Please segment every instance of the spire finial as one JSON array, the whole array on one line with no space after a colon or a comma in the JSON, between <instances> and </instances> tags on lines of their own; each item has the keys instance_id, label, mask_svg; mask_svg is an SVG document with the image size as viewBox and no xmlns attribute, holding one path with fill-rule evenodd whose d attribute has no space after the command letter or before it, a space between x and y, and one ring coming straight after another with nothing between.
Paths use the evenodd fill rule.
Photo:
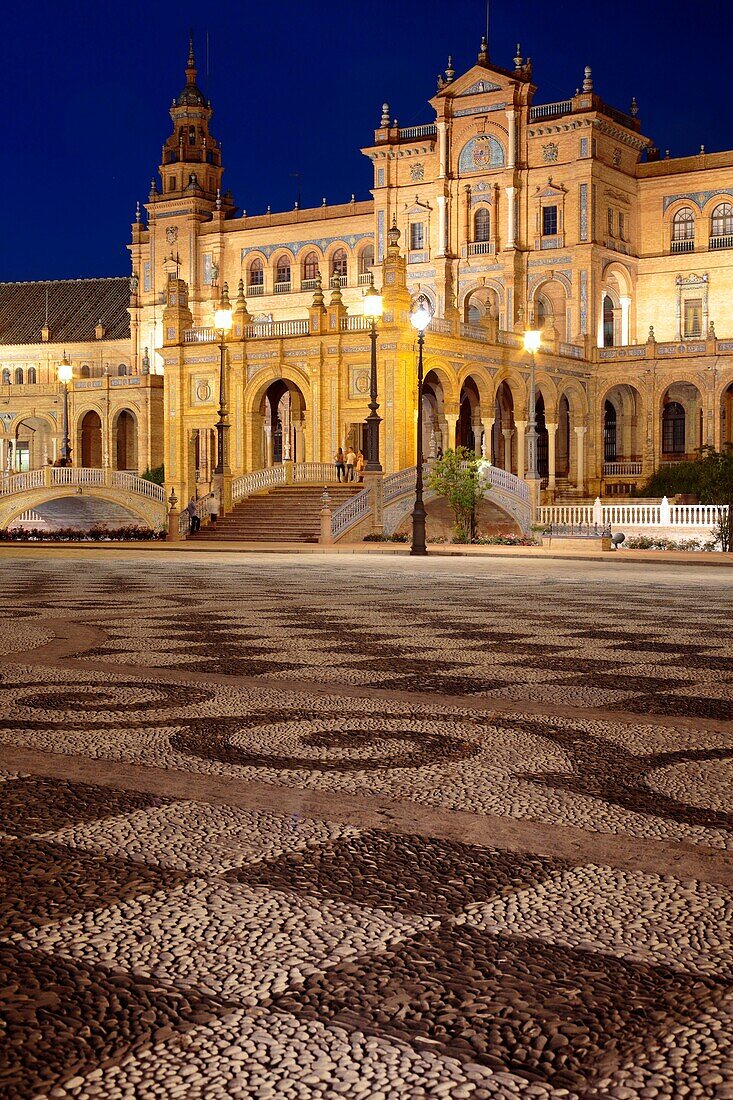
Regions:
<instances>
[{"instance_id":1,"label":"spire finial","mask_svg":"<svg viewBox=\"0 0 733 1100\"><path fill-rule=\"evenodd\" d=\"M630 109L630 113L632 117L636 118L639 113L639 109L637 101L635 95L632 99Z\"/></svg>"},{"instance_id":2,"label":"spire finial","mask_svg":"<svg viewBox=\"0 0 733 1100\"><path fill-rule=\"evenodd\" d=\"M191 84L195 83L196 75L196 65L194 51L193 31L191 28L189 35L189 48L186 72L187 83Z\"/></svg>"},{"instance_id":3,"label":"spire finial","mask_svg":"<svg viewBox=\"0 0 733 1100\"><path fill-rule=\"evenodd\" d=\"M514 58L515 71L520 71L523 66L523 59L521 53L521 44L517 42L516 49L516 55Z\"/></svg>"},{"instance_id":4,"label":"spire finial","mask_svg":"<svg viewBox=\"0 0 733 1100\"><path fill-rule=\"evenodd\" d=\"M582 89L585 94L593 91L592 70L590 66L586 66L584 70L584 79Z\"/></svg>"},{"instance_id":5,"label":"spire finial","mask_svg":"<svg viewBox=\"0 0 733 1100\"><path fill-rule=\"evenodd\" d=\"M489 61L488 50L488 43L487 36L483 35L481 39L481 47L478 56L478 60L479 64L485 64Z\"/></svg>"},{"instance_id":6,"label":"spire finial","mask_svg":"<svg viewBox=\"0 0 733 1100\"><path fill-rule=\"evenodd\" d=\"M135 220L138 224L141 220L141 212L140 203L138 200L136 204Z\"/></svg>"},{"instance_id":7,"label":"spire finial","mask_svg":"<svg viewBox=\"0 0 733 1100\"><path fill-rule=\"evenodd\" d=\"M380 128L388 128L390 124L390 110L388 102L384 102L382 106L382 111L380 123Z\"/></svg>"},{"instance_id":8,"label":"spire finial","mask_svg":"<svg viewBox=\"0 0 733 1100\"><path fill-rule=\"evenodd\" d=\"M455 70L453 66L453 60L450 54L448 58L448 64L445 73L446 79L446 83L450 83L454 80L455 76Z\"/></svg>"}]
</instances>

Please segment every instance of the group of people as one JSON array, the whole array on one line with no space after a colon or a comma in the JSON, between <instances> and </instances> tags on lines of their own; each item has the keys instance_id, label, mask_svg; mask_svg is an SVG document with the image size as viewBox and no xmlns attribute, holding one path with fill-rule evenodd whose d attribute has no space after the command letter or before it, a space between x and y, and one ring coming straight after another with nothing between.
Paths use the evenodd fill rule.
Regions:
<instances>
[{"instance_id":1,"label":"group of people","mask_svg":"<svg viewBox=\"0 0 733 1100\"><path fill-rule=\"evenodd\" d=\"M354 452L353 447L348 447L345 454L340 446L334 456L338 482L363 481L365 459L361 450Z\"/></svg>"}]
</instances>

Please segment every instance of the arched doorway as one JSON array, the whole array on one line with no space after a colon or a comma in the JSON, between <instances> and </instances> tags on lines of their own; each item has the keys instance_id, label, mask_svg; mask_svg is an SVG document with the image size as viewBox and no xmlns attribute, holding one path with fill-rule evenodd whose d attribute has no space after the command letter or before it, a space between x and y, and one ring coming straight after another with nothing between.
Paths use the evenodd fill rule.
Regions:
<instances>
[{"instance_id":1,"label":"arched doorway","mask_svg":"<svg viewBox=\"0 0 733 1100\"><path fill-rule=\"evenodd\" d=\"M138 455L137 422L135 416L129 410L121 410L116 419L114 429L115 438L114 442L115 464L115 469L137 472L138 466Z\"/></svg>"},{"instance_id":2,"label":"arched doorway","mask_svg":"<svg viewBox=\"0 0 733 1100\"><path fill-rule=\"evenodd\" d=\"M444 389L439 376L435 370L429 370L425 376L423 384L423 454L430 457L434 457L443 452L451 446L448 434L444 408Z\"/></svg>"},{"instance_id":3,"label":"arched doorway","mask_svg":"<svg viewBox=\"0 0 733 1100\"><path fill-rule=\"evenodd\" d=\"M603 341L603 347L613 347L615 343L615 313L613 301L608 293L603 294L602 311Z\"/></svg>"},{"instance_id":4,"label":"arched doorway","mask_svg":"<svg viewBox=\"0 0 733 1100\"><path fill-rule=\"evenodd\" d=\"M492 434L491 457L492 464L502 467L509 472L513 472L516 464L516 433L514 417L514 401L512 392L507 382L503 381L499 386L496 393L494 423ZM518 475L524 477L524 471L520 471Z\"/></svg>"},{"instance_id":5,"label":"arched doorway","mask_svg":"<svg viewBox=\"0 0 733 1100\"><path fill-rule=\"evenodd\" d=\"M458 419L456 445L466 447L469 451L478 452L480 448L481 420L479 391L473 378L469 377L465 381L461 388L459 400L459 415Z\"/></svg>"},{"instance_id":6,"label":"arched doorway","mask_svg":"<svg viewBox=\"0 0 733 1100\"><path fill-rule=\"evenodd\" d=\"M564 284L558 279L550 279L541 284L536 290L533 298L532 307L533 326L543 331L543 345L552 344L554 339L565 340L569 338L567 312L567 294Z\"/></svg>"},{"instance_id":7,"label":"arched doorway","mask_svg":"<svg viewBox=\"0 0 733 1100\"><path fill-rule=\"evenodd\" d=\"M703 441L702 406L701 394L695 385L681 380L669 386L662 396L660 453L662 462L673 462L693 457Z\"/></svg>"},{"instance_id":8,"label":"arched doorway","mask_svg":"<svg viewBox=\"0 0 733 1100\"><path fill-rule=\"evenodd\" d=\"M305 399L300 389L294 383L280 379L270 385L263 396L260 410L263 420L263 466L269 466L288 461L305 462L304 427L306 408Z\"/></svg>"},{"instance_id":9,"label":"arched doorway","mask_svg":"<svg viewBox=\"0 0 733 1100\"><path fill-rule=\"evenodd\" d=\"M615 463L617 458L617 413L614 404L607 399L604 406L604 423L603 430L604 452L604 463Z\"/></svg>"},{"instance_id":10,"label":"arched doorway","mask_svg":"<svg viewBox=\"0 0 733 1100\"><path fill-rule=\"evenodd\" d=\"M662 415L662 456L669 458L675 458L684 456L686 451L685 438L685 409L679 402L669 401L664 407Z\"/></svg>"},{"instance_id":11,"label":"arched doorway","mask_svg":"<svg viewBox=\"0 0 733 1100\"><path fill-rule=\"evenodd\" d=\"M560 399L558 410L558 423L556 439L556 473L559 478L567 479L570 474L571 434L571 424L570 405L567 397L564 393Z\"/></svg>"},{"instance_id":12,"label":"arched doorway","mask_svg":"<svg viewBox=\"0 0 733 1100\"><path fill-rule=\"evenodd\" d=\"M101 419L97 411L89 411L83 416L80 427L80 447L81 467L102 467L102 430Z\"/></svg>"},{"instance_id":13,"label":"arched doorway","mask_svg":"<svg viewBox=\"0 0 733 1100\"><path fill-rule=\"evenodd\" d=\"M50 427L47 421L37 417L26 417L18 423L14 433L13 448L12 468L19 471L36 469L46 464L49 458L53 458Z\"/></svg>"},{"instance_id":14,"label":"arched doorway","mask_svg":"<svg viewBox=\"0 0 733 1100\"><path fill-rule=\"evenodd\" d=\"M720 436L723 447L727 444L733 445L733 383L724 390L721 399L721 431Z\"/></svg>"},{"instance_id":15,"label":"arched doorway","mask_svg":"<svg viewBox=\"0 0 733 1100\"><path fill-rule=\"evenodd\" d=\"M545 414L545 402L542 393L537 393L535 407L535 421L537 433L537 460L538 472L541 479L547 479L549 475L549 438Z\"/></svg>"},{"instance_id":16,"label":"arched doorway","mask_svg":"<svg viewBox=\"0 0 733 1100\"><path fill-rule=\"evenodd\" d=\"M500 302L498 294L493 288L481 287L470 293L465 300L464 311L464 320L470 324L477 324L488 318L494 321L498 325L500 317Z\"/></svg>"}]
</instances>

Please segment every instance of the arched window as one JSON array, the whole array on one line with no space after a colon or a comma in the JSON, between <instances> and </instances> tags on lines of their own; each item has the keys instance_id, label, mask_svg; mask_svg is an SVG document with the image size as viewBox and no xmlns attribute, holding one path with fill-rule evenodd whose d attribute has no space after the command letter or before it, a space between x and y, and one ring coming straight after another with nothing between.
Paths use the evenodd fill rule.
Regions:
<instances>
[{"instance_id":1,"label":"arched window","mask_svg":"<svg viewBox=\"0 0 733 1100\"><path fill-rule=\"evenodd\" d=\"M551 320L552 314L545 299L539 296L536 301L535 312L535 323L537 328L541 329L548 320Z\"/></svg>"},{"instance_id":2,"label":"arched window","mask_svg":"<svg viewBox=\"0 0 733 1100\"><path fill-rule=\"evenodd\" d=\"M88 364L84 364L81 368L81 378L90 378L90 368Z\"/></svg>"},{"instance_id":3,"label":"arched window","mask_svg":"<svg viewBox=\"0 0 733 1100\"><path fill-rule=\"evenodd\" d=\"M2 371L2 385L11 385L11 374L10 369L6 367Z\"/></svg>"},{"instance_id":4,"label":"arched window","mask_svg":"<svg viewBox=\"0 0 733 1100\"><path fill-rule=\"evenodd\" d=\"M19 367L15 369L14 377L14 381L16 385L22 385L24 380L23 368Z\"/></svg>"},{"instance_id":5,"label":"arched window","mask_svg":"<svg viewBox=\"0 0 733 1100\"><path fill-rule=\"evenodd\" d=\"M118 364L117 372L118 376L125 376L127 373L127 366L123 363Z\"/></svg>"},{"instance_id":6,"label":"arched window","mask_svg":"<svg viewBox=\"0 0 733 1100\"><path fill-rule=\"evenodd\" d=\"M371 269L374 264L374 248L372 244L367 244L361 251L359 255L359 274L371 274Z\"/></svg>"},{"instance_id":7,"label":"arched window","mask_svg":"<svg viewBox=\"0 0 733 1100\"><path fill-rule=\"evenodd\" d=\"M261 259L255 258L250 264L248 272L248 288L257 287L262 287L264 284L264 269Z\"/></svg>"},{"instance_id":8,"label":"arched window","mask_svg":"<svg viewBox=\"0 0 733 1100\"><path fill-rule=\"evenodd\" d=\"M603 347L613 347L615 338L614 329L614 323L615 319L613 302L609 294L603 295Z\"/></svg>"},{"instance_id":9,"label":"arched window","mask_svg":"<svg viewBox=\"0 0 733 1100\"><path fill-rule=\"evenodd\" d=\"M347 273L348 269L347 262L347 257L345 249L339 248L333 253L331 261L331 273L333 277L338 276L341 280L343 284L347 278Z\"/></svg>"},{"instance_id":10,"label":"arched window","mask_svg":"<svg viewBox=\"0 0 733 1100\"><path fill-rule=\"evenodd\" d=\"M27 379L28 383L33 384L37 383L37 375L35 366L29 366L27 374Z\"/></svg>"},{"instance_id":11,"label":"arched window","mask_svg":"<svg viewBox=\"0 0 733 1100\"><path fill-rule=\"evenodd\" d=\"M313 251L307 253L303 262L303 281L309 283L315 283L319 274L319 261L318 254Z\"/></svg>"},{"instance_id":12,"label":"arched window","mask_svg":"<svg viewBox=\"0 0 733 1100\"><path fill-rule=\"evenodd\" d=\"M477 243L484 243L490 241L490 211L485 207L481 207L476 212L474 216L474 241Z\"/></svg>"},{"instance_id":13,"label":"arched window","mask_svg":"<svg viewBox=\"0 0 733 1100\"><path fill-rule=\"evenodd\" d=\"M672 251L682 252L694 250L694 244L695 224L693 210L689 207L683 207L675 213L672 222Z\"/></svg>"},{"instance_id":14,"label":"arched window","mask_svg":"<svg viewBox=\"0 0 733 1100\"><path fill-rule=\"evenodd\" d=\"M685 412L683 407L679 402L670 401L665 405L662 416L662 452L666 454L684 454L686 450L685 441Z\"/></svg>"},{"instance_id":15,"label":"arched window","mask_svg":"<svg viewBox=\"0 0 733 1100\"><path fill-rule=\"evenodd\" d=\"M733 204L729 203L720 203L713 211L711 218L711 225L710 242L711 248L717 248L731 246L732 241L721 242L720 238L733 238Z\"/></svg>"},{"instance_id":16,"label":"arched window","mask_svg":"<svg viewBox=\"0 0 733 1100\"><path fill-rule=\"evenodd\" d=\"M195 126L189 126L188 135L188 145L196 145L196 133Z\"/></svg>"},{"instance_id":17,"label":"arched window","mask_svg":"<svg viewBox=\"0 0 733 1100\"><path fill-rule=\"evenodd\" d=\"M291 271L290 259L286 256L282 256L277 260L275 272L275 293L284 292L290 289Z\"/></svg>"}]
</instances>

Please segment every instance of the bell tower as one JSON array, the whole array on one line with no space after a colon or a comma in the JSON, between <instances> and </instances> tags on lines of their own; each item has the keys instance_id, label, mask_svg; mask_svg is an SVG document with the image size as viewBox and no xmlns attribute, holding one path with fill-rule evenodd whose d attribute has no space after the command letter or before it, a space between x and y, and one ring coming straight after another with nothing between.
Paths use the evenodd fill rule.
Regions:
<instances>
[{"instance_id":1,"label":"bell tower","mask_svg":"<svg viewBox=\"0 0 733 1100\"><path fill-rule=\"evenodd\" d=\"M191 34L186 69L186 85L173 101L170 110L174 130L163 145L162 162L159 168L162 184L162 198L194 197L212 202L219 201L219 209L233 210L234 206L230 195L221 196L222 166L220 145L210 133L210 123L213 113L211 105L197 84L197 73L192 36Z\"/></svg>"}]
</instances>

